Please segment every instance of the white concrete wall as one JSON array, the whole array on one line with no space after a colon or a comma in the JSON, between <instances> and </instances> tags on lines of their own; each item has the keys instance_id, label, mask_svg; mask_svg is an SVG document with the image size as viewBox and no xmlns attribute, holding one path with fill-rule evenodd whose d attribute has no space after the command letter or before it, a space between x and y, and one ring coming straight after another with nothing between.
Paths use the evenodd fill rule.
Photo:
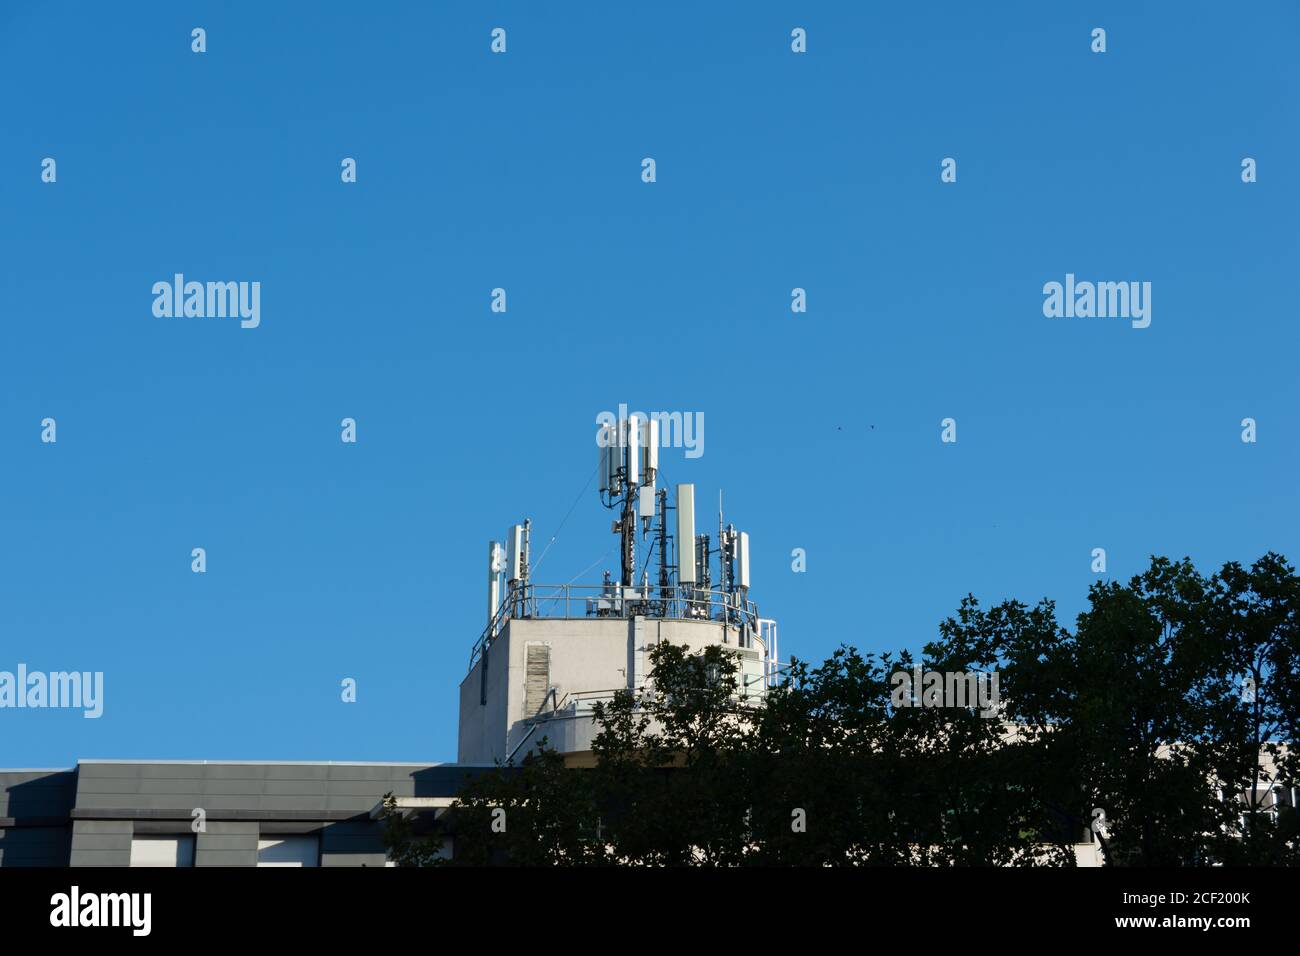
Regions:
<instances>
[{"instance_id":1,"label":"white concrete wall","mask_svg":"<svg viewBox=\"0 0 1300 956\"><path fill-rule=\"evenodd\" d=\"M490 764L496 757L505 755L493 750L489 743L493 741L505 742L507 709L499 704L507 693L509 670L508 643L500 636L488 653L486 705L481 704L481 678L484 662L481 657L460 685L460 697L457 763Z\"/></svg>"},{"instance_id":2,"label":"white concrete wall","mask_svg":"<svg viewBox=\"0 0 1300 956\"><path fill-rule=\"evenodd\" d=\"M547 703L548 709L572 694L612 691L644 683L651 647L662 639L697 650L711 644L737 645L738 631L713 621L666 621L659 619L594 618L577 620L553 618L549 619L517 619L509 621L489 652L487 705L480 704L480 661L461 684L458 762L487 763L504 758L527 735L529 714L524 714L524 689L527 645L536 642L550 645L550 683L555 689L554 698ZM551 747L566 753L590 750L590 718L538 729L516 756L521 755L544 733Z\"/></svg>"}]
</instances>

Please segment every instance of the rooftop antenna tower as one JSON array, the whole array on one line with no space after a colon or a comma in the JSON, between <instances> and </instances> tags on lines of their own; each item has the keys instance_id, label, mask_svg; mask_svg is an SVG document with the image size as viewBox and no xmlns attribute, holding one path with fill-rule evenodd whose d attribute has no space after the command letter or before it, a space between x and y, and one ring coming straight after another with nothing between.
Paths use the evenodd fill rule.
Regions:
<instances>
[{"instance_id":1,"label":"rooftop antenna tower","mask_svg":"<svg viewBox=\"0 0 1300 956\"><path fill-rule=\"evenodd\" d=\"M531 520L520 517L487 547L487 623L470 650L469 672L460 687L459 759L464 763L508 762L541 739L566 756L591 752L596 705L620 687L635 692L654 679L654 648L664 642L684 643L694 651L716 646L736 663L738 703L753 705L789 670L778 665L776 620L760 617L757 604L749 598L750 570L749 536L727 522L722 491L718 493L716 531L708 514L696 516L696 484L668 484L659 466L660 444L677 445L669 436L685 438L689 423L680 412L631 412L621 403L617 414L600 413L596 422L599 499L609 514L619 553L618 562L609 561L608 542L598 548L605 554L564 584L537 583L544 556L530 555ZM581 491L542 550L547 553L592 483L588 471ZM574 583L604 563L602 583Z\"/></svg>"},{"instance_id":2,"label":"rooftop antenna tower","mask_svg":"<svg viewBox=\"0 0 1300 956\"><path fill-rule=\"evenodd\" d=\"M619 419L616 423L603 425L599 433L601 488L601 501L608 507L618 511L619 517L612 523L612 531L620 536L620 582L623 587L635 587L636 563L636 528L641 525L643 534L648 531L655 513L656 479L658 470L659 424L658 419L634 417Z\"/></svg>"}]
</instances>

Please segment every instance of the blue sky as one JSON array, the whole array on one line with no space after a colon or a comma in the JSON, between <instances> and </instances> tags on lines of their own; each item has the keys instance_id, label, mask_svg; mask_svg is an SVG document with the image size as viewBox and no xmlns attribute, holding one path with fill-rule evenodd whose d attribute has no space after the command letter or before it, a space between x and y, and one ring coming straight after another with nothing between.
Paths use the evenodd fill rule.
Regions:
<instances>
[{"instance_id":1,"label":"blue sky","mask_svg":"<svg viewBox=\"0 0 1300 956\"><path fill-rule=\"evenodd\" d=\"M629 407L705 413L705 455L664 451L666 479L695 482L703 526L722 486L729 519L751 533L755 600L780 623L782 651L818 662L843 640L868 650L921 646L968 591L984 600L1056 598L1064 621L1084 606L1093 547L1105 547L1111 576L1128 578L1155 553L1190 556L1205 568L1277 550L1296 558L1297 382L1297 8L1293 3L915 4L563 4L314 4L310 14L260 3L49 4L0 10L0 250L4 331L0 378L0 669L104 671L105 716L88 721L77 711L0 710L0 766L67 766L79 758L455 760L457 688L482 625L485 542L531 515L539 553L593 472L596 413ZM151 285L179 271L192 279L261 281L261 324L152 316ZM1044 317L1042 286L1071 272L1081 279L1152 282L1152 323ZM583 494L536 576L563 584L613 547L594 489ZM357 159L358 183L340 183L341 158ZM790 313L791 288L807 289L808 313ZM208 573L190 573L191 548L207 549ZM40 443L42 418L57 419L58 444ZM339 441L344 416L358 420L358 444ZM341 678L358 680L358 703L340 702ZM1241 183L1242 157L1258 160L1258 183ZM790 52L792 28L808 30L808 53ZM507 289L508 313L489 311L492 288ZM942 158L958 160L958 182L940 183ZM495 26L507 29L508 53L488 51ZM958 420L957 444L939 442L944 417ZM207 29L208 52L190 52L194 26ZM1246 416L1258 420L1258 443L1239 440ZM57 183L39 180L45 156L57 159ZM1096 26L1107 29L1107 53L1089 51ZM791 572L794 547L807 549L807 573ZM639 178L645 156L657 160L657 183Z\"/></svg>"}]
</instances>

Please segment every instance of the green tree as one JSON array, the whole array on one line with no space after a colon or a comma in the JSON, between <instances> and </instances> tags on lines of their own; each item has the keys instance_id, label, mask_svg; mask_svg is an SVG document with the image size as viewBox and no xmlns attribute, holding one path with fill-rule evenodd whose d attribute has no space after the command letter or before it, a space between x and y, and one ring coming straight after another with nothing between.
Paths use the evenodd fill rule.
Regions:
<instances>
[{"instance_id":1,"label":"green tree","mask_svg":"<svg viewBox=\"0 0 1300 956\"><path fill-rule=\"evenodd\" d=\"M665 641L650 649L650 678L637 692L621 691L610 701L596 704L595 715L600 728L592 743L597 763L591 779L599 795L602 837L616 862L652 865L736 865L748 852L751 811L743 773L753 708L738 699L738 669L733 654L716 644L697 654Z\"/></svg>"},{"instance_id":2,"label":"green tree","mask_svg":"<svg viewBox=\"0 0 1300 956\"><path fill-rule=\"evenodd\" d=\"M1296 845L1293 813L1276 823L1242 800L1261 768L1261 754L1273 756L1282 785L1295 785L1295 753L1280 744L1296 737L1296 617L1300 596L1294 571L1277 555L1267 555L1247 571L1232 563L1207 580L1189 562L1154 557L1148 569L1127 582L1097 582L1072 634L1056 627L1046 602L1033 613L1011 602L1002 611L1014 625L996 638L994 652L1000 660L1012 718L1041 740L1039 781L1045 801L1068 821L1087 821L1100 808L1107 822L1103 844L1108 861L1115 864L1178 865L1217 862L1265 863L1294 859ZM1250 676L1255 697L1243 699L1241 678ZM1244 809L1250 822L1243 832L1238 819Z\"/></svg>"},{"instance_id":3,"label":"green tree","mask_svg":"<svg viewBox=\"0 0 1300 956\"><path fill-rule=\"evenodd\" d=\"M503 863L520 866L588 865L603 862L605 855L596 835L597 817L589 771L567 769L562 755L550 748L545 738L517 764L501 765L472 779L446 814L454 840L454 865L476 866Z\"/></svg>"},{"instance_id":4,"label":"green tree","mask_svg":"<svg viewBox=\"0 0 1300 956\"><path fill-rule=\"evenodd\" d=\"M1269 553L1247 569L1232 562L1207 579L1189 562L1157 558L1129 582L1096 582L1073 630L1060 626L1051 600L1031 607L1012 599L985 609L969 595L916 660L909 652L865 654L844 645L818 667L793 660L785 681L760 699L740 697L735 649L714 645L697 652L663 642L651 649L649 681L595 706L594 769L571 769L544 741L517 766L502 766L474 778L443 820L454 836L456 864L569 865L1067 865L1101 810L1106 822L1098 837L1111 864L1300 863L1296 812L1267 805L1255 782L1296 788L1299 755L1282 742L1296 740L1300 708L1300 579L1282 557ZM1000 701L995 712L941 695L940 706L906 706L895 677L919 664L924 671L998 676ZM440 862L438 848L385 808L396 861L418 865Z\"/></svg>"},{"instance_id":5,"label":"green tree","mask_svg":"<svg viewBox=\"0 0 1300 956\"><path fill-rule=\"evenodd\" d=\"M1207 751L1219 791L1237 798L1224 801L1225 820L1210 851L1216 859L1235 864L1300 864L1300 816L1292 806L1269 813L1264 801L1272 785L1287 793L1300 784L1300 752L1282 742L1300 740L1300 578L1282 556L1269 552L1247 569L1234 562L1226 564L1207 584L1206 610L1198 616L1195 635L1209 667L1194 691L1209 717L1200 743Z\"/></svg>"},{"instance_id":6,"label":"green tree","mask_svg":"<svg viewBox=\"0 0 1300 956\"><path fill-rule=\"evenodd\" d=\"M399 808L394 794L390 791L384 795L379 820L382 826L382 837L389 861L400 867L421 867L438 865L443 862L443 836L437 831L430 832L417 828L414 820Z\"/></svg>"}]
</instances>

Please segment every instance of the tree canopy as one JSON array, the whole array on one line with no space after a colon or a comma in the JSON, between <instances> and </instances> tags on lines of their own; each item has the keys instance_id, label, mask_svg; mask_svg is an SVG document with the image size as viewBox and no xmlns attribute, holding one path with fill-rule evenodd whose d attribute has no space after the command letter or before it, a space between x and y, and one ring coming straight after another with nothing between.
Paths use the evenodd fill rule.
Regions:
<instances>
[{"instance_id":1,"label":"tree canopy","mask_svg":"<svg viewBox=\"0 0 1300 956\"><path fill-rule=\"evenodd\" d=\"M1130 582L1098 581L1072 630L1059 624L1050 599L1030 606L1011 599L986 609L968 595L916 658L906 650L874 654L843 645L819 666L792 660L781 682L760 699L740 697L733 651L719 644L694 652L667 642L653 646L648 683L595 706L594 768L574 769L543 742L519 762L477 776L446 817L455 839L455 859L445 860L393 813L388 838L398 864L517 865L1073 865L1075 845L1095 831L1108 864L1300 864L1300 813L1270 792L1300 787L1300 754L1283 743L1296 740L1300 711L1300 580L1284 558L1270 552L1247 568L1232 562L1207 578L1187 560L1156 559ZM993 708L954 694L954 685L898 690L914 674L977 675L997 691Z\"/></svg>"}]
</instances>

